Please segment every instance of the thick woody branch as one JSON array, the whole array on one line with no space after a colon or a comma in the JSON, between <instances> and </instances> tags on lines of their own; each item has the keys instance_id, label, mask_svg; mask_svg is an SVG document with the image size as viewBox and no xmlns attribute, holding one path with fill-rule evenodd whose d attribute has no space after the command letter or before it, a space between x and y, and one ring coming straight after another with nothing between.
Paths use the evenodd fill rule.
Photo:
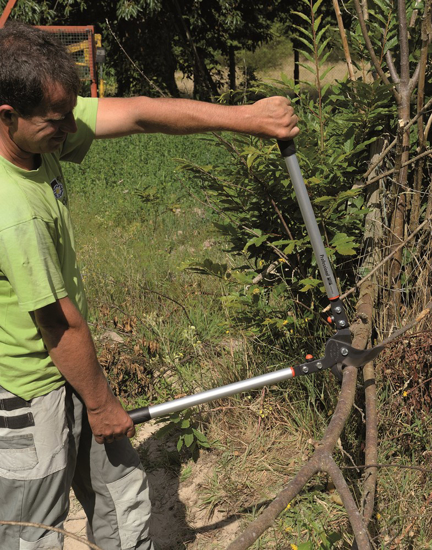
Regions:
<instances>
[{"instance_id":1,"label":"thick woody branch","mask_svg":"<svg viewBox=\"0 0 432 550\"><path fill-rule=\"evenodd\" d=\"M383 81L387 85L391 84L387 76L384 72L378 59L373 48L368 32L359 1L360 0L354 0L354 3L363 37L364 38L366 47L372 60L374 66L377 72ZM400 95L397 89L393 89L395 97L398 102L400 101Z\"/></svg>"},{"instance_id":2,"label":"thick woody branch","mask_svg":"<svg viewBox=\"0 0 432 550\"><path fill-rule=\"evenodd\" d=\"M396 138L383 152L379 157L376 162L373 163L362 177L362 179L367 179L370 174L380 165L382 161L387 155L394 147L398 143ZM419 118L427 111L432 104L432 99L430 99L421 111L408 123L407 123L404 128L406 132L412 125L416 123Z\"/></svg>"},{"instance_id":3,"label":"thick woody branch","mask_svg":"<svg viewBox=\"0 0 432 550\"><path fill-rule=\"evenodd\" d=\"M353 406L357 375L357 369L353 367L346 367L343 372L342 386L335 412L325 433L312 458L304 465L293 479L260 516L249 525L241 536L228 546L227 550L246 550L272 525L274 521L295 496L299 494L309 480L317 473L321 471L328 471L336 485L336 480L340 487L344 487L335 468L332 464L333 459L331 455L341 434ZM365 550L369 549L370 545L365 525L366 521L359 520L359 509L352 510L352 502L344 492L349 488L343 488L341 496L345 506L348 502L347 510L358 548ZM359 349L365 349L369 335L369 326L359 319L352 325L353 339L353 345ZM401 329L395 332L382 343L386 345L393 341L420 322L432 312L432 302L429 302L421 313ZM364 507L365 520L367 520L373 508L373 498L365 494ZM372 475L369 480L364 484L367 492L369 487L376 487ZM380 465L376 463L366 463L370 472ZM371 385L370 379L366 373L364 383ZM374 455L370 452L369 459ZM372 393L372 399L376 399Z\"/></svg>"},{"instance_id":4,"label":"thick woody branch","mask_svg":"<svg viewBox=\"0 0 432 550\"><path fill-rule=\"evenodd\" d=\"M340 469L331 456L328 456L326 460L322 465L322 469L329 474L341 498L348 515L355 537L357 547L363 550L367 550L371 548L369 540L369 535L364 522L345 479Z\"/></svg>"},{"instance_id":5,"label":"thick woody branch","mask_svg":"<svg viewBox=\"0 0 432 550\"><path fill-rule=\"evenodd\" d=\"M405 0L398 0L397 5L398 12L399 30L400 60L401 67L400 76L400 82L404 89L399 91L404 92L409 83L409 58L408 35L406 13L406 5Z\"/></svg>"},{"instance_id":6,"label":"thick woody branch","mask_svg":"<svg viewBox=\"0 0 432 550\"><path fill-rule=\"evenodd\" d=\"M377 395L375 380L375 374L373 362L366 364L363 370L363 374L365 393L366 423L365 464L371 465L366 468L365 473L362 491L362 502L361 507L365 524L368 525L372 518L374 508L378 468L374 466L378 461L378 434Z\"/></svg>"},{"instance_id":7,"label":"thick woody branch","mask_svg":"<svg viewBox=\"0 0 432 550\"><path fill-rule=\"evenodd\" d=\"M395 67L393 59L390 51L386 51L385 57L390 74L392 79L394 83L398 84L400 81L399 75L398 75L396 67Z\"/></svg>"},{"instance_id":8,"label":"thick woody branch","mask_svg":"<svg viewBox=\"0 0 432 550\"><path fill-rule=\"evenodd\" d=\"M355 80L353 66L346 34L340 9L339 5L338 0L333 0L333 5L338 24L339 31L341 38L349 76L349 79L353 81Z\"/></svg>"},{"instance_id":9,"label":"thick woody branch","mask_svg":"<svg viewBox=\"0 0 432 550\"><path fill-rule=\"evenodd\" d=\"M365 460L365 464L376 464L378 461L378 432L377 397L374 366L373 362L370 362L364 366L362 371L364 383L366 423ZM370 466L365 471L362 490L361 510L366 527L371 519L373 514L377 479L377 467ZM362 286L356 309L357 313L365 322L364 327L367 331L369 340L372 325L375 297L375 290L376 286L372 280L369 283Z\"/></svg>"},{"instance_id":10,"label":"thick woody branch","mask_svg":"<svg viewBox=\"0 0 432 550\"><path fill-rule=\"evenodd\" d=\"M340 480L332 465L334 462L331 455L350 415L354 401L357 377L357 368L348 366L344 368L342 386L335 411L322 439L310 460L304 465L285 489L281 491L276 498L260 516L251 523L239 537L228 546L227 550L246 550L270 527L278 516L286 507L294 497L298 495L311 478L320 471L333 471L337 477L338 484L342 487ZM356 539L362 550L370 549L369 541L365 535L366 529L361 519L358 508L354 516L351 512L353 503L344 491L344 496L349 506L349 517ZM362 321L358 320L352 327L354 336L353 345L360 349L364 349L368 339L368 331L364 329ZM347 486L345 491L349 491Z\"/></svg>"}]
</instances>

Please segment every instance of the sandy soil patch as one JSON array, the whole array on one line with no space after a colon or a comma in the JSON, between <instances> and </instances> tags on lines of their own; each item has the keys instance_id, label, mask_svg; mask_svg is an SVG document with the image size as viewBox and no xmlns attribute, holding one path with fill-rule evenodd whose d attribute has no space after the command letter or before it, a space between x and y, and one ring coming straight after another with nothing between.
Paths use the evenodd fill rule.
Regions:
<instances>
[{"instance_id":1,"label":"sandy soil patch","mask_svg":"<svg viewBox=\"0 0 432 550\"><path fill-rule=\"evenodd\" d=\"M209 518L201 502L201 485L211 476L217 460L212 453L204 453L197 463L188 465L190 469L186 478L182 482L180 465L168 464L166 460L167 453L175 453L174 443L158 440L154 435L159 426L151 422L140 427L133 444L145 458L143 462L155 465L147 470L153 511L151 523L151 534L162 550L218 550L226 547L228 543L234 539L239 532L239 520L235 517L228 517L225 513L217 511ZM84 512L72 492L70 512L64 529L86 539L86 520ZM67 537L65 541L64 550L84 550L89 546Z\"/></svg>"}]
</instances>

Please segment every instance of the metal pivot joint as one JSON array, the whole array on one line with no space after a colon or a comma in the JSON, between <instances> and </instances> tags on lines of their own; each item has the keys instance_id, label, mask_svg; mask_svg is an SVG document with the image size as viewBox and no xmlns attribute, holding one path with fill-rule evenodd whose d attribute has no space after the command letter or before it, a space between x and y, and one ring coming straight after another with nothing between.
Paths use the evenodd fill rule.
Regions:
<instances>
[{"instance_id":1,"label":"metal pivot joint","mask_svg":"<svg viewBox=\"0 0 432 550\"><path fill-rule=\"evenodd\" d=\"M351 334L349 329L344 329L339 331L326 342L325 354L322 358L293 367L296 376L315 373L324 370L331 369L334 375L340 380L342 379L342 371L345 366L353 366L358 368L363 366L370 361L376 358L383 348L383 346L377 346L371 349L363 350L359 350L351 345Z\"/></svg>"}]
</instances>

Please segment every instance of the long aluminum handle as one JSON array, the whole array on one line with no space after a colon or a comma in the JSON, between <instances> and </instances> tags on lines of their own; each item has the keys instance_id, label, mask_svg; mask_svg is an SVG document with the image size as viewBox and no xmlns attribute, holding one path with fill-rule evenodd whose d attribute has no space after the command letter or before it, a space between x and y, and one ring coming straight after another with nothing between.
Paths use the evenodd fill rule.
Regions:
<instances>
[{"instance_id":1,"label":"long aluminum handle","mask_svg":"<svg viewBox=\"0 0 432 550\"><path fill-rule=\"evenodd\" d=\"M284 158L295 192L307 230L328 298L332 300L336 299L339 295L335 278L333 274L316 220L299 165L293 140L285 142L278 141L278 143L281 153Z\"/></svg>"},{"instance_id":2,"label":"long aluminum handle","mask_svg":"<svg viewBox=\"0 0 432 550\"><path fill-rule=\"evenodd\" d=\"M293 378L295 375L293 368L290 367L258 376L192 395L177 399L164 403L129 411L129 414L135 424L137 424L189 408L204 403L218 399L231 396L243 392L269 385L276 384L284 380Z\"/></svg>"}]
</instances>

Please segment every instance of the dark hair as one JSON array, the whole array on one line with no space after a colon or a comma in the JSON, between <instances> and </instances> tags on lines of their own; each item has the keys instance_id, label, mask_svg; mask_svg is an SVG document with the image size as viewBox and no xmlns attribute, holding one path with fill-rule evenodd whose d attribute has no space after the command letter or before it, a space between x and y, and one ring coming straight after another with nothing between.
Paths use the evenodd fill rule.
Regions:
<instances>
[{"instance_id":1,"label":"dark hair","mask_svg":"<svg viewBox=\"0 0 432 550\"><path fill-rule=\"evenodd\" d=\"M19 22L9 22L0 32L0 105L5 104L11 105L22 116L30 116L47 99L46 95L47 87L52 83L57 83L72 94L78 95L80 87L80 80L72 57L52 33L46 32Z\"/></svg>"}]
</instances>

